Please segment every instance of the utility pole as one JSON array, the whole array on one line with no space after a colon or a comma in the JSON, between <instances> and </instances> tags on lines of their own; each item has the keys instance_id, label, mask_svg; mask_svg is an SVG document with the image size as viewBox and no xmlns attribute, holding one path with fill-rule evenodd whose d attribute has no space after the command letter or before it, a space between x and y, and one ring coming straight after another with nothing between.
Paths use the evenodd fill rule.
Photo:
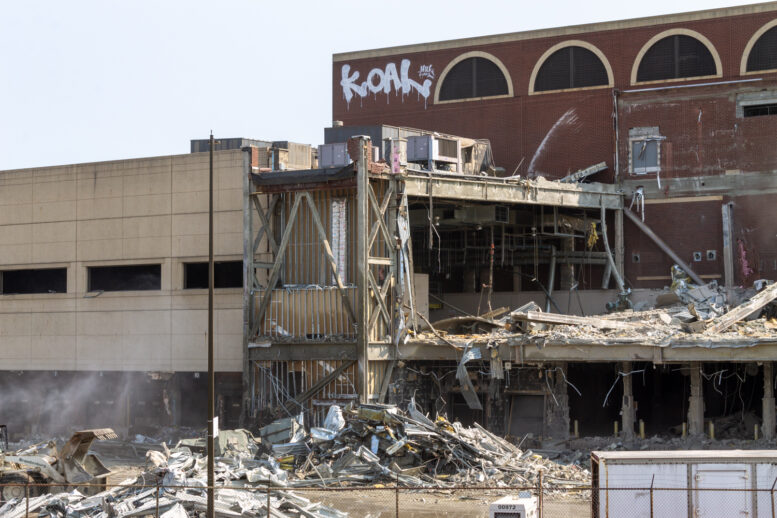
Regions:
<instances>
[{"instance_id":1,"label":"utility pole","mask_svg":"<svg viewBox=\"0 0 777 518\"><path fill-rule=\"evenodd\" d=\"M212 130L210 136L209 169L209 233L208 316L208 407L207 464L207 518L215 518L214 488L215 484L214 465L214 403L215 399L214 394L215 385L214 372L214 332L213 328L214 300L214 268L213 245L214 240L213 231L213 209L214 173L213 169L214 141Z\"/></svg>"}]
</instances>

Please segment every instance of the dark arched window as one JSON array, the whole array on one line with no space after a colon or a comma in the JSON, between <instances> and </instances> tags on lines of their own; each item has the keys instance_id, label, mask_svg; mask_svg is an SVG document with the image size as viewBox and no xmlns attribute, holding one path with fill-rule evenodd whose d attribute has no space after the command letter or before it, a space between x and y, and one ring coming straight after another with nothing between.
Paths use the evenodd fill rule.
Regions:
<instances>
[{"instance_id":1,"label":"dark arched window","mask_svg":"<svg viewBox=\"0 0 777 518\"><path fill-rule=\"evenodd\" d=\"M643 56L637 72L637 81L641 82L715 75L717 73L715 61L708 48L700 41L690 36L676 34L662 39L651 46Z\"/></svg>"},{"instance_id":2,"label":"dark arched window","mask_svg":"<svg viewBox=\"0 0 777 518\"><path fill-rule=\"evenodd\" d=\"M535 80L534 91L544 91L605 85L609 84L607 71L603 63L595 53L588 49L578 46L569 46L558 50L552 54L542 63Z\"/></svg>"},{"instance_id":3,"label":"dark arched window","mask_svg":"<svg viewBox=\"0 0 777 518\"><path fill-rule=\"evenodd\" d=\"M507 81L501 69L493 62L485 58L477 57L472 57L463 60L452 67L444 77L439 96L440 101L463 99L504 95L509 93Z\"/></svg>"},{"instance_id":4,"label":"dark arched window","mask_svg":"<svg viewBox=\"0 0 777 518\"><path fill-rule=\"evenodd\" d=\"M748 72L766 70L777 69L777 26L770 29L760 36L753 46L748 56L746 69Z\"/></svg>"}]
</instances>

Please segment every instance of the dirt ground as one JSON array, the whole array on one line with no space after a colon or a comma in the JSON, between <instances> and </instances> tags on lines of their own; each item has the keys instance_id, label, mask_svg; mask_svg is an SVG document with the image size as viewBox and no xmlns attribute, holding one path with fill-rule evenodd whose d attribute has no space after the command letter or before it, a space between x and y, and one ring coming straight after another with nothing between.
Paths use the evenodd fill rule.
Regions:
<instances>
[{"instance_id":1,"label":"dirt ground","mask_svg":"<svg viewBox=\"0 0 777 518\"><path fill-rule=\"evenodd\" d=\"M352 518L395 518L398 505L399 517L418 518L446 517L455 518L488 518L488 504L505 496L516 495L514 491L494 490L400 490L398 494L394 487L370 487L338 488L327 489L315 488L296 488L292 489L297 495L302 496L314 502L321 502L348 513ZM545 495L543 518L590 518L590 500L585 494L552 492ZM108 480L108 484L117 484L127 479L138 476L144 470L144 459L138 457L134 459L102 459L112 472Z\"/></svg>"},{"instance_id":2,"label":"dirt ground","mask_svg":"<svg viewBox=\"0 0 777 518\"><path fill-rule=\"evenodd\" d=\"M392 518L397 516L396 511L398 505L399 517L418 518L446 517L455 518L488 518L488 507L491 502L514 493L500 490L436 490L432 491L408 490L400 490L398 494L394 488L371 487L369 488L338 488L327 490L316 488L294 488L294 492L314 502L321 502L348 513L352 518ZM590 500L583 498L579 495L552 494L545 497L543 518L590 518ZM112 473L108 480L108 484L117 484L129 478L135 477L143 471L144 464L142 460L115 459L106 462Z\"/></svg>"},{"instance_id":3,"label":"dirt ground","mask_svg":"<svg viewBox=\"0 0 777 518\"><path fill-rule=\"evenodd\" d=\"M490 503L511 493L510 492L465 490L455 491L399 491L398 501L395 490L324 491L295 489L296 492L313 501L319 501L349 513L349 517L358 518L392 518L397 516L395 509L399 508L399 517L418 518L447 517L454 518L487 518ZM543 507L543 518L590 518L590 501L578 498L554 495L545 499Z\"/></svg>"}]
</instances>

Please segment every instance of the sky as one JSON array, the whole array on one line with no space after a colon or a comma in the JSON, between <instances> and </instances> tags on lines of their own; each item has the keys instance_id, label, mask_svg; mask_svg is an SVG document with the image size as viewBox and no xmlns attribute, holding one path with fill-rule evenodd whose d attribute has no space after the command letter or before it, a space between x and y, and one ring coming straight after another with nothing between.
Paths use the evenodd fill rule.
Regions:
<instances>
[{"instance_id":1,"label":"sky","mask_svg":"<svg viewBox=\"0 0 777 518\"><path fill-rule=\"evenodd\" d=\"M190 139L207 137L211 129L217 137L241 137L318 144L323 141L323 128L331 125L332 53L648 16L747 4L736 0L701 0L636 2L549 0L533 2L486 0L393 0L388 3L328 0L261 1L257 0L70 0L4 0L0 10L0 170L187 153Z\"/></svg>"}]
</instances>

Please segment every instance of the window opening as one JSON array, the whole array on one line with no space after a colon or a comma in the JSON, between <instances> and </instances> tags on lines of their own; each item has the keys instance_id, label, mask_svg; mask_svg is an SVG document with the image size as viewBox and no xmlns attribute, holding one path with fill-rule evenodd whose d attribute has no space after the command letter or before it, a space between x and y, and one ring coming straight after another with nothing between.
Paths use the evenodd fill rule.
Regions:
<instances>
[{"instance_id":1,"label":"window opening","mask_svg":"<svg viewBox=\"0 0 777 518\"><path fill-rule=\"evenodd\" d=\"M242 261L218 261L214 263L214 288L241 288L243 285L243 265ZM209 277L208 273L209 267L208 262L184 263L184 289L208 289Z\"/></svg>"},{"instance_id":2,"label":"window opening","mask_svg":"<svg viewBox=\"0 0 777 518\"><path fill-rule=\"evenodd\" d=\"M700 41L690 36L682 35L672 35L658 41L649 48L640 61L637 76L639 82L707 76L715 75L717 72L714 58L707 47Z\"/></svg>"},{"instance_id":3,"label":"window opening","mask_svg":"<svg viewBox=\"0 0 777 518\"><path fill-rule=\"evenodd\" d=\"M495 63L488 59L479 57L471 57L463 60L455 65L445 76L440 91L439 100L443 101L504 95L509 93L506 79L502 71Z\"/></svg>"},{"instance_id":4,"label":"window opening","mask_svg":"<svg viewBox=\"0 0 777 518\"><path fill-rule=\"evenodd\" d=\"M657 175L660 173L660 165L661 141L666 138L660 135L658 127L641 127L629 129L629 170L631 174L640 175L651 173L656 173L659 184L660 188L660 180Z\"/></svg>"},{"instance_id":5,"label":"window opening","mask_svg":"<svg viewBox=\"0 0 777 518\"><path fill-rule=\"evenodd\" d=\"M161 265L157 264L150 265L97 266L88 268L88 291L108 291L161 290Z\"/></svg>"},{"instance_id":6,"label":"window opening","mask_svg":"<svg viewBox=\"0 0 777 518\"><path fill-rule=\"evenodd\" d=\"M63 293L67 292L67 268L48 268L46 269L31 269L7 270L0 272L0 293L5 294L28 294L51 293Z\"/></svg>"},{"instance_id":7,"label":"window opening","mask_svg":"<svg viewBox=\"0 0 777 518\"><path fill-rule=\"evenodd\" d=\"M590 50L579 46L570 46L558 50L549 56L542 64L537 74L533 91L545 91L607 85L609 81L606 68L597 55Z\"/></svg>"},{"instance_id":8,"label":"window opening","mask_svg":"<svg viewBox=\"0 0 777 518\"><path fill-rule=\"evenodd\" d=\"M760 36L752 48L748 56L746 68L747 72L766 70L777 69L777 26L770 29Z\"/></svg>"},{"instance_id":9,"label":"window opening","mask_svg":"<svg viewBox=\"0 0 777 518\"><path fill-rule=\"evenodd\" d=\"M770 104L750 105L743 106L743 117L751 117L771 115L777 115L777 103L768 103Z\"/></svg>"}]
</instances>

